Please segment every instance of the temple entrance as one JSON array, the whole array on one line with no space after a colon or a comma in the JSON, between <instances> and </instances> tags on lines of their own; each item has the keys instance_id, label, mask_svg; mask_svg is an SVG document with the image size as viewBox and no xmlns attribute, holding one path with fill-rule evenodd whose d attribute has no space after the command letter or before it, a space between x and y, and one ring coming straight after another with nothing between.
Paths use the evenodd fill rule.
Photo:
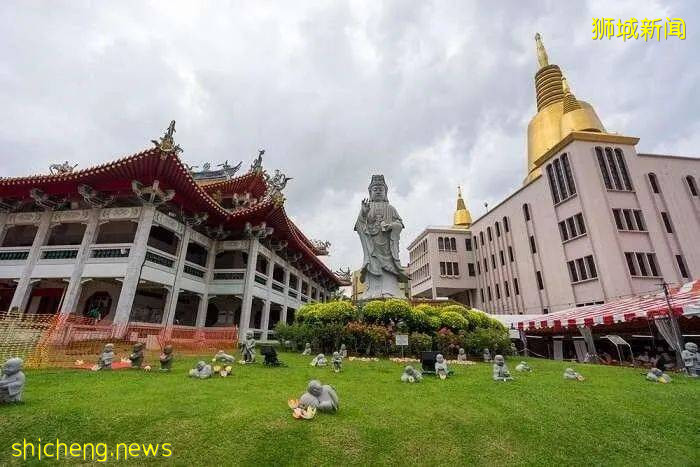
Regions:
<instances>
[{"instance_id":1,"label":"temple entrance","mask_svg":"<svg viewBox=\"0 0 700 467\"><path fill-rule=\"evenodd\" d=\"M191 292L181 291L178 296L173 323L175 325L192 326L196 326L196 321L200 299L199 295Z\"/></svg>"},{"instance_id":2,"label":"temple entrance","mask_svg":"<svg viewBox=\"0 0 700 467\"><path fill-rule=\"evenodd\" d=\"M121 290L121 282L111 279L92 279L82 284L79 299L74 310L69 310L69 312L92 318L102 322L110 322L112 321Z\"/></svg>"},{"instance_id":3,"label":"temple entrance","mask_svg":"<svg viewBox=\"0 0 700 467\"><path fill-rule=\"evenodd\" d=\"M0 281L0 312L8 311L13 297L15 292L17 283L14 280L5 279Z\"/></svg>"},{"instance_id":4,"label":"temple entrance","mask_svg":"<svg viewBox=\"0 0 700 467\"><path fill-rule=\"evenodd\" d=\"M67 285L67 283L59 279L42 279L33 284L26 307L25 312L31 314L54 314L58 313Z\"/></svg>"},{"instance_id":5,"label":"temple entrance","mask_svg":"<svg viewBox=\"0 0 700 467\"><path fill-rule=\"evenodd\" d=\"M274 302L270 304L270 309L268 323L268 331L273 331L275 327L280 320L282 314L283 306Z\"/></svg>"},{"instance_id":6,"label":"temple entrance","mask_svg":"<svg viewBox=\"0 0 700 467\"><path fill-rule=\"evenodd\" d=\"M256 297L252 297L251 312L249 327L255 330L260 330L262 326L262 322L265 304L264 300Z\"/></svg>"},{"instance_id":7,"label":"temple entrance","mask_svg":"<svg viewBox=\"0 0 700 467\"><path fill-rule=\"evenodd\" d=\"M213 297L209 301L205 323L205 327L228 326L240 325L240 321L242 305L242 299L234 295L221 295Z\"/></svg>"},{"instance_id":8,"label":"temple entrance","mask_svg":"<svg viewBox=\"0 0 700 467\"><path fill-rule=\"evenodd\" d=\"M130 321L146 323L161 324L163 319L165 307L167 302L168 290L160 284L150 283L145 283L138 286L132 306Z\"/></svg>"}]
</instances>

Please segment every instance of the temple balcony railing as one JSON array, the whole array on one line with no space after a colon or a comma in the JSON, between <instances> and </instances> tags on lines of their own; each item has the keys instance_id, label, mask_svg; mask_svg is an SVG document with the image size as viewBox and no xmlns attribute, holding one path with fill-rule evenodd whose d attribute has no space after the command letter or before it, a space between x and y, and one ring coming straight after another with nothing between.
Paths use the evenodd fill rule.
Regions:
<instances>
[{"instance_id":1,"label":"temple balcony railing","mask_svg":"<svg viewBox=\"0 0 700 467\"><path fill-rule=\"evenodd\" d=\"M31 247L2 247L0 250L0 265L4 265L19 264L24 263L28 258Z\"/></svg>"},{"instance_id":2,"label":"temple balcony railing","mask_svg":"<svg viewBox=\"0 0 700 467\"><path fill-rule=\"evenodd\" d=\"M128 243L117 243L113 244L107 244L91 245L89 255L86 262L90 263L109 262L127 262L134 244Z\"/></svg>"},{"instance_id":3,"label":"temple balcony railing","mask_svg":"<svg viewBox=\"0 0 700 467\"><path fill-rule=\"evenodd\" d=\"M299 294L298 290L292 289L290 288L288 291L288 296L293 298L298 299L299 295Z\"/></svg>"},{"instance_id":4,"label":"temple balcony railing","mask_svg":"<svg viewBox=\"0 0 700 467\"><path fill-rule=\"evenodd\" d=\"M256 283L265 286L267 286L269 278L266 275L259 272L255 272L255 277L254 279Z\"/></svg>"},{"instance_id":5,"label":"temple balcony railing","mask_svg":"<svg viewBox=\"0 0 700 467\"><path fill-rule=\"evenodd\" d=\"M286 287L284 283L277 281L273 279L272 281L272 285L271 286L273 290L282 294L286 293L285 292Z\"/></svg>"},{"instance_id":6,"label":"temple balcony railing","mask_svg":"<svg viewBox=\"0 0 700 467\"><path fill-rule=\"evenodd\" d=\"M195 280L199 280L203 281L206 274L206 268L191 262L185 261L183 268L183 273L193 277Z\"/></svg>"},{"instance_id":7,"label":"temple balcony railing","mask_svg":"<svg viewBox=\"0 0 700 467\"><path fill-rule=\"evenodd\" d=\"M244 281L246 269L215 269L213 272L213 281L219 282L226 281L235 281L237 282Z\"/></svg>"},{"instance_id":8,"label":"temple balcony railing","mask_svg":"<svg viewBox=\"0 0 700 467\"><path fill-rule=\"evenodd\" d=\"M146 262L149 262L167 270L172 270L178 258L175 256L152 247L147 247L145 259Z\"/></svg>"},{"instance_id":9,"label":"temple balcony railing","mask_svg":"<svg viewBox=\"0 0 700 467\"><path fill-rule=\"evenodd\" d=\"M40 247L39 262L48 261L73 262L78 255L79 245L59 245L55 246L44 246Z\"/></svg>"}]
</instances>

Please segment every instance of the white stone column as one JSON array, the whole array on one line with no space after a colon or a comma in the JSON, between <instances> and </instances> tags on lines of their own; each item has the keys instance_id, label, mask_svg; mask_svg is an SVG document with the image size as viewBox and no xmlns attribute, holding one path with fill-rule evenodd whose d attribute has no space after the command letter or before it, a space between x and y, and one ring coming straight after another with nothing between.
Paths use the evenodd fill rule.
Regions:
<instances>
[{"instance_id":1,"label":"white stone column","mask_svg":"<svg viewBox=\"0 0 700 467\"><path fill-rule=\"evenodd\" d=\"M21 312L25 310L31 289L31 278L35 265L39 258L40 248L45 244L50 228L51 220L53 213L51 210L46 210L41 215L37 231L27 259L26 264L19 279L17 286L10 305L10 309L17 306Z\"/></svg>"},{"instance_id":2,"label":"white stone column","mask_svg":"<svg viewBox=\"0 0 700 467\"><path fill-rule=\"evenodd\" d=\"M199 305L196 322L196 326L199 328L205 327L209 301L211 297L208 292L209 287L213 280L216 255L217 254L218 242L213 242L207 257L206 270L204 280L206 284L206 288Z\"/></svg>"},{"instance_id":3,"label":"white stone column","mask_svg":"<svg viewBox=\"0 0 700 467\"><path fill-rule=\"evenodd\" d=\"M78 250L75 262L67 288L64 294L62 305L60 309L60 314L65 314L74 312L79 300L82 287L82 275L85 263L89 256L91 244L93 244L99 223L99 209L94 208L89 211L87 223L83 238Z\"/></svg>"},{"instance_id":4,"label":"white stone column","mask_svg":"<svg viewBox=\"0 0 700 467\"><path fill-rule=\"evenodd\" d=\"M176 263L174 283L173 284L172 291L166 304L164 315L163 325L170 326L173 324L175 315L176 308L180 290L180 283L184 268L187 250L192 230L191 226L186 225L178 247L178 251Z\"/></svg>"},{"instance_id":5,"label":"white stone column","mask_svg":"<svg viewBox=\"0 0 700 467\"><path fill-rule=\"evenodd\" d=\"M280 322L287 324L286 323L287 315L287 311L288 305L285 303L282 307L282 309L280 315Z\"/></svg>"},{"instance_id":6,"label":"white stone column","mask_svg":"<svg viewBox=\"0 0 700 467\"><path fill-rule=\"evenodd\" d=\"M123 324L128 323L134 299L137 289L142 267L145 261L147 243L153 221L155 210L155 206L145 204L142 209L134 239L130 252L126 273L122 282L122 286L116 308L113 322Z\"/></svg>"},{"instance_id":7,"label":"white stone column","mask_svg":"<svg viewBox=\"0 0 700 467\"><path fill-rule=\"evenodd\" d=\"M271 299L267 298L264 302L263 315L261 321L261 328L263 331L262 340L268 340L268 330L270 313L271 303Z\"/></svg>"},{"instance_id":8,"label":"white stone column","mask_svg":"<svg viewBox=\"0 0 700 467\"><path fill-rule=\"evenodd\" d=\"M245 336L245 332L249 329L249 325L251 314L255 274L258 250L258 241L255 237L250 240L248 251L248 261L244 281L244 288L242 302L241 315L239 333L239 341L243 342Z\"/></svg>"}]
</instances>

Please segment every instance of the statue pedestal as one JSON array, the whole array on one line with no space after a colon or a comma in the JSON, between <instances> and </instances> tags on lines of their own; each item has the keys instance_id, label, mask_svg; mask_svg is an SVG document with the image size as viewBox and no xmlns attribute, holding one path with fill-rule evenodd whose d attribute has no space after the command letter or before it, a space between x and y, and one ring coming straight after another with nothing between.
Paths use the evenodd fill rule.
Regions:
<instances>
[{"instance_id":1,"label":"statue pedestal","mask_svg":"<svg viewBox=\"0 0 700 467\"><path fill-rule=\"evenodd\" d=\"M383 270L381 276L370 274L366 274L366 283L367 287L360 297L361 300L365 300L383 298L405 298L399 288L397 277Z\"/></svg>"}]
</instances>

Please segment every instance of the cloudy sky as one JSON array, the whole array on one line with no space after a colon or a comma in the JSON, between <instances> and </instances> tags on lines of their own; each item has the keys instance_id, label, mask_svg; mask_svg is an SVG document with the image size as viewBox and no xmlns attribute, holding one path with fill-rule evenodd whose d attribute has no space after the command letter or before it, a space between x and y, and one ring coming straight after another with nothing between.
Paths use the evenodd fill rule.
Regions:
<instances>
[{"instance_id":1,"label":"cloudy sky","mask_svg":"<svg viewBox=\"0 0 700 467\"><path fill-rule=\"evenodd\" d=\"M461 183L474 218L482 214L484 201L494 205L521 184L526 168L526 126L535 111L533 75L537 68L533 33L541 31L551 62L561 66L576 96L593 104L607 129L641 138L638 151L700 156L700 64L698 60L700 17L695 2L592 1L586 2L401 1L250 2L20 1L0 3L0 177L45 172L48 164L69 159L82 168L140 151L174 119L178 121L176 140L184 149L183 160L192 164L244 161L246 167L259 147L266 148L265 167L281 169L294 178L286 189L288 212L309 236L332 241L331 267L361 265L361 248L352 227L372 173L385 173L391 199L406 223L402 249L427 225L451 223L457 185ZM621 19L681 17L687 24L687 39L653 41L592 40L592 17Z\"/></svg>"}]
</instances>

